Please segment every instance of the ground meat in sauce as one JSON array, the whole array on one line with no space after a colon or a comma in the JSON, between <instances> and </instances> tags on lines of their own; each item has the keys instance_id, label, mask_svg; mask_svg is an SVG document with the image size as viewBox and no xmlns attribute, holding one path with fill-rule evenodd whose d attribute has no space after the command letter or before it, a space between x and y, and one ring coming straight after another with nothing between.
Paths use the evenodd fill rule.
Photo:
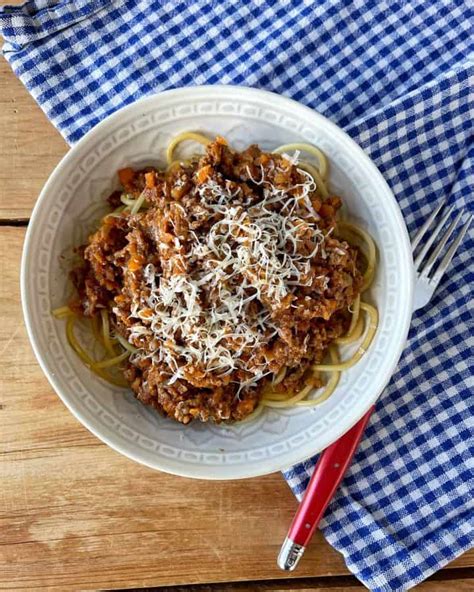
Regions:
<instances>
[{"instance_id":1,"label":"ground meat in sauce","mask_svg":"<svg viewBox=\"0 0 474 592\"><path fill-rule=\"evenodd\" d=\"M133 215L128 211L105 216L99 228L79 251L84 263L71 273L79 297L73 306L89 318L108 307L113 328L142 352L131 357L124 367L124 375L139 401L184 424L195 418L217 422L242 420L256 408L264 389L285 365L288 369L285 379L277 387L281 392L299 390L309 378L311 365L322 360L330 343L348 330L349 308L360 291L362 281L358 249L337 238L336 215L342 201L334 195L324 200L304 172L286 156L263 152L255 145L240 153L230 149L220 138L208 146L205 155L188 163L176 163L167 171L123 169L119 174L123 190L110 195L109 204L118 208L122 193L132 200L144 194L146 207ZM223 352L224 362L212 360L213 349L191 344L181 329L190 321L184 305L198 309L197 320L219 310L233 302L231 292L238 286L247 318L263 319L259 325L251 325L255 335L239 335L237 320L225 333L225 321L218 320L210 327L224 328L224 337L209 334ZM268 235L273 227L285 223L290 220L288 245L274 251ZM278 270L278 261L287 261L281 250L287 248L297 275L286 281ZM235 262L227 269L223 261L238 256L244 257L241 270ZM229 351L239 362L234 368L224 366ZM181 327L169 317L177 311L186 318ZM265 241L262 262L258 258L258 240ZM166 339L151 327L161 326L167 327ZM275 286L264 280L272 270L274 265ZM229 226L228 218L234 211L238 223ZM167 301L166 286L176 290ZM222 286L212 274L224 276ZM319 379L311 378L315 386L321 386ZM202 271L208 268L211 279ZM208 370L213 363L217 370Z\"/></svg>"}]
</instances>

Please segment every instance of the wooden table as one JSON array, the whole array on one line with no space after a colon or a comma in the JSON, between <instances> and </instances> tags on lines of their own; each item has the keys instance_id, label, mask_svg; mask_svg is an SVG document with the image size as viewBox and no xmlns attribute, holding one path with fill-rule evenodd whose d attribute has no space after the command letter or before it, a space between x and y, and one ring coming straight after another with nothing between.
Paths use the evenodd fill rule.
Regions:
<instances>
[{"instance_id":1,"label":"wooden table","mask_svg":"<svg viewBox=\"0 0 474 592\"><path fill-rule=\"evenodd\" d=\"M234 482L210 482L182 479L145 468L106 447L75 420L52 390L34 358L23 326L19 289L20 258L25 231L35 199L51 171L69 148L15 77L4 60L0 58L0 243L1 263L0 308L0 590L63 590L118 589L138 587L193 585L193 590L273 590L315 590L337 592L364 589L346 568L342 558L318 533L296 572L290 577L276 567L276 557L297 503L280 474ZM474 590L474 552L469 552L417 588L426 591Z\"/></svg>"}]
</instances>

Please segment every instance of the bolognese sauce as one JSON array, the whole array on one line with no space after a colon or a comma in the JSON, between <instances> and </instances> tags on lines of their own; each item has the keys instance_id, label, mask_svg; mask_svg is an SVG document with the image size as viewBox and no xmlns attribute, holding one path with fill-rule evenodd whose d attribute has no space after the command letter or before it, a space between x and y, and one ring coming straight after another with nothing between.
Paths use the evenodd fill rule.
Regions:
<instances>
[{"instance_id":1,"label":"bolognese sauce","mask_svg":"<svg viewBox=\"0 0 474 592\"><path fill-rule=\"evenodd\" d=\"M186 161L175 161L164 171L152 168L119 170L120 189L108 198L115 211L103 218L99 227L80 250L81 264L71 274L78 295L71 307L84 317L96 317L106 310L112 330L134 351L122 364L123 375L140 402L150 405L166 416L185 424L193 420L224 422L242 420L254 412L267 389L282 393L299 391L303 386L322 387L321 375L311 369L324 358L330 344L347 332L351 321L351 307L358 298L363 285L363 260L359 249L338 236L336 216L342 204L339 196L321 193L313 176L298 163L298 157L262 151L256 144L240 152L231 149L221 137L208 144L204 156Z\"/></svg>"}]
</instances>

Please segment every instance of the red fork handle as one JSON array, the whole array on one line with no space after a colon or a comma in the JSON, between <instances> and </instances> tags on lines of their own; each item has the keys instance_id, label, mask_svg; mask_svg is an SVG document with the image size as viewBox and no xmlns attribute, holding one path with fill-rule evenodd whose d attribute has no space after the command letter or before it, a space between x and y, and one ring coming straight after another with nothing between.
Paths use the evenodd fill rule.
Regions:
<instances>
[{"instance_id":1,"label":"red fork handle","mask_svg":"<svg viewBox=\"0 0 474 592\"><path fill-rule=\"evenodd\" d=\"M285 540L281 548L278 560L279 567L284 570L291 571L296 567L335 492L346 472L351 462L369 419L374 410L373 405L366 414L345 434L321 453L302 501L294 517Z\"/></svg>"}]
</instances>

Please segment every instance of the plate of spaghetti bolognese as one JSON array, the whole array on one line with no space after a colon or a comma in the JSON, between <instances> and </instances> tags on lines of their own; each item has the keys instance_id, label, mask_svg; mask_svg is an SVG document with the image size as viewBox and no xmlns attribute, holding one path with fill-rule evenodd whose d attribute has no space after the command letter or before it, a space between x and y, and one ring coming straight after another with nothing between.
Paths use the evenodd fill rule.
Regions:
<instances>
[{"instance_id":1,"label":"plate of spaghetti bolognese","mask_svg":"<svg viewBox=\"0 0 474 592\"><path fill-rule=\"evenodd\" d=\"M394 196L371 160L343 131L315 112L289 99L254 89L219 86L177 89L141 100L113 114L85 135L62 160L42 191L28 229L22 261L22 298L27 328L36 356L57 394L80 421L112 448L150 467L190 477L224 479L256 476L287 467L320 451L348 430L376 400L393 373L405 342L411 315L412 267L408 235Z\"/></svg>"}]
</instances>

